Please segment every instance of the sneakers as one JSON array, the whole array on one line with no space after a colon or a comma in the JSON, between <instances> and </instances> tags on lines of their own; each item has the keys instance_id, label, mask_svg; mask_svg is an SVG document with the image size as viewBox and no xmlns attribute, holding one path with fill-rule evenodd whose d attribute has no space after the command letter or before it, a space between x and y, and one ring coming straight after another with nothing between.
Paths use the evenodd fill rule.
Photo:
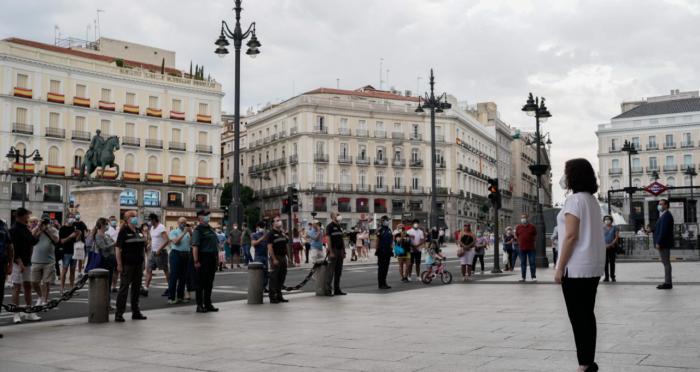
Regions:
<instances>
[{"instance_id":1,"label":"sneakers","mask_svg":"<svg viewBox=\"0 0 700 372\"><path fill-rule=\"evenodd\" d=\"M533 283L534 282L537 282L537 278L536 277L531 279Z\"/></svg>"},{"instance_id":2,"label":"sneakers","mask_svg":"<svg viewBox=\"0 0 700 372\"><path fill-rule=\"evenodd\" d=\"M43 318L39 317L36 313L30 313L25 316L25 317L27 320L34 321L39 321Z\"/></svg>"},{"instance_id":3,"label":"sneakers","mask_svg":"<svg viewBox=\"0 0 700 372\"><path fill-rule=\"evenodd\" d=\"M411 282L412 281L411 276L407 276L409 277L406 277L407 282Z\"/></svg>"},{"instance_id":4,"label":"sneakers","mask_svg":"<svg viewBox=\"0 0 700 372\"><path fill-rule=\"evenodd\" d=\"M132 316L132 320L145 320L148 318L142 314L140 312L138 313L133 313Z\"/></svg>"},{"instance_id":5,"label":"sneakers","mask_svg":"<svg viewBox=\"0 0 700 372\"><path fill-rule=\"evenodd\" d=\"M196 311L196 313L206 313L207 311L204 307L200 306L197 306Z\"/></svg>"},{"instance_id":6,"label":"sneakers","mask_svg":"<svg viewBox=\"0 0 700 372\"><path fill-rule=\"evenodd\" d=\"M22 317L20 313L15 313L13 319L13 323L16 324L22 323Z\"/></svg>"},{"instance_id":7,"label":"sneakers","mask_svg":"<svg viewBox=\"0 0 700 372\"><path fill-rule=\"evenodd\" d=\"M167 303L170 305L174 305L179 303L179 300L177 300L171 299L170 301L169 299Z\"/></svg>"},{"instance_id":8,"label":"sneakers","mask_svg":"<svg viewBox=\"0 0 700 372\"><path fill-rule=\"evenodd\" d=\"M211 305L206 307L205 306L205 310L208 312L218 312L219 310L219 309ZM283 302L287 302L286 300Z\"/></svg>"},{"instance_id":9,"label":"sneakers","mask_svg":"<svg viewBox=\"0 0 700 372\"><path fill-rule=\"evenodd\" d=\"M519 282L523 282L527 281L523 278L519 279Z\"/></svg>"}]
</instances>

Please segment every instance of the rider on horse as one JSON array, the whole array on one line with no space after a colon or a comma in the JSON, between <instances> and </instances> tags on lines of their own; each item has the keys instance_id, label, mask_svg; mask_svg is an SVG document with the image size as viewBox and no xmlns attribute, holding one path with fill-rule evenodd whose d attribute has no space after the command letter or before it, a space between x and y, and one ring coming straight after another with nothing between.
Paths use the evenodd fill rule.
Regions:
<instances>
[{"instance_id":1,"label":"rider on horse","mask_svg":"<svg viewBox=\"0 0 700 372\"><path fill-rule=\"evenodd\" d=\"M89 149L86 154L86 158L90 160L91 164L99 164L99 155L106 141L101 137L101 130L97 128L96 134L92 139L90 144Z\"/></svg>"}]
</instances>

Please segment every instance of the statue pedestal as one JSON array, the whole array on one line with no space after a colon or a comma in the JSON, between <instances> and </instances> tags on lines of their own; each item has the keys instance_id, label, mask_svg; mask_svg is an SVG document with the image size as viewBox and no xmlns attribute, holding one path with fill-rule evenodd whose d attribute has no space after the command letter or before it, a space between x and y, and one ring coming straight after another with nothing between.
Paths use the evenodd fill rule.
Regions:
<instances>
[{"instance_id":1,"label":"statue pedestal","mask_svg":"<svg viewBox=\"0 0 700 372\"><path fill-rule=\"evenodd\" d=\"M81 220L92 230L98 218L102 217L107 218L113 215L119 219L120 214L120 195L125 188L112 186L88 186L84 187L76 187L72 192L75 198L75 204L79 206L78 210L81 216Z\"/></svg>"}]
</instances>

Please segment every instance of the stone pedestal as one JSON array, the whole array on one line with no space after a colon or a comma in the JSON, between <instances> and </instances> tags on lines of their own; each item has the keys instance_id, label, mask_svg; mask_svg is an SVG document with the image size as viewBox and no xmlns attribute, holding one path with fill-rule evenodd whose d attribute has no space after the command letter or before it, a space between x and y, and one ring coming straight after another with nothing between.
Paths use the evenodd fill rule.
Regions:
<instances>
[{"instance_id":1,"label":"stone pedestal","mask_svg":"<svg viewBox=\"0 0 700 372\"><path fill-rule=\"evenodd\" d=\"M75 200L75 204L79 206L78 210L81 216L81 220L92 230L98 218L103 217L107 218L113 215L119 218L120 206L120 195L124 188L112 186L88 186L84 187L78 187L72 190Z\"/></svg>"}]
</instances>

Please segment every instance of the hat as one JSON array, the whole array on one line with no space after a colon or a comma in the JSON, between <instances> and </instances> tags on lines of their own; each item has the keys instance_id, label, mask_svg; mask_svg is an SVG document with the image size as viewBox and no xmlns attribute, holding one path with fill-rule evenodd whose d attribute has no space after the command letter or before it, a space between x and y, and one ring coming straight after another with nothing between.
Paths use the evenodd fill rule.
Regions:
<instances>
[{"instance_id":1,"label":"hat","mask_svg":"<svg viewBox=\"0 0 700 372\"><path fill-rule=\"evenodd\" d=\"M211 212L209 210L203 209L201 209L196 212L197 217L201 216L205 216L210 214Z\"/></svg>"}]
</instances>

